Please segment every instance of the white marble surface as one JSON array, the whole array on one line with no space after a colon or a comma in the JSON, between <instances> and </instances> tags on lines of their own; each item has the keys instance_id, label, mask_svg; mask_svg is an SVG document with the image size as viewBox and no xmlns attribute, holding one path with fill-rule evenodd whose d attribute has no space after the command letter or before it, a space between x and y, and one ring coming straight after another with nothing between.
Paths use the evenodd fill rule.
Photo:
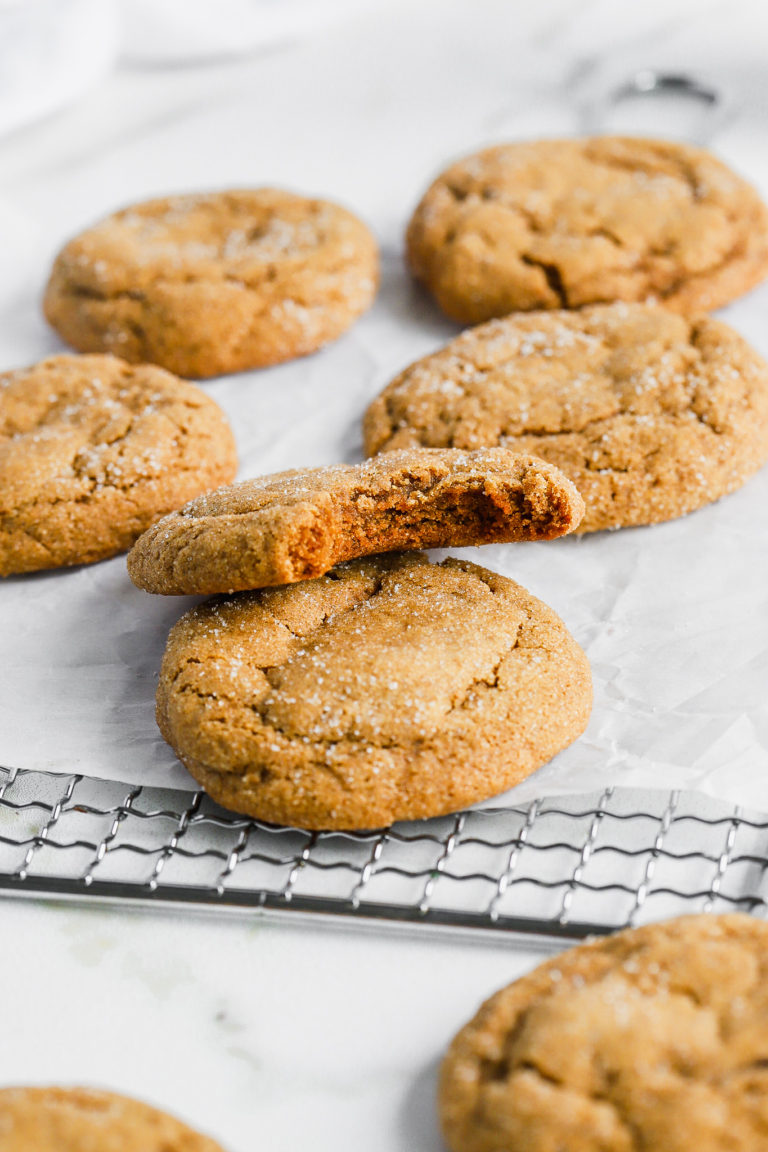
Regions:
<instances>
[{"instance_id":1,"label":"white marble surface","mask_svg":"<svg viewBox=\"0 0 768 1152\"><path fill-rule=\"evenodd\" d=\"M2 907L3 953L0 969L3 991L0 1083L71 1082L105 1085L161 1105L216 1136L228 1152L295 1152L303 1148L324 1152L436 1152L442 1147L434 1122L434 1083L439 1054L455 1030L487 994L529 968L543 953L502 944L462 943L438 935L290 926L243 919L121 913L6 902Z\"/></svg>"},{"instance_id":2,"label":"white marble surface","mask_svg":"<svg viewBox=\"0 0 768 1152\"><path fill-rule=\"evenodd\" d=\"M499 138L577 132L592 124L595 97L640 66L702 71L728 94L728 107L711 143L768 194L768 159L763 48L768 25L762 4L665 0L630 6L615 0L514 0L409 0L366 12L326 31L234 62L165 70L122 67L95 92L55 118L0 140L0 350L4 366L30 362L60 346L40 317L38 299L51 256L64 238L118 204L169 190L269 182L325 193L351 204L374 225L385 250L386 292L365 324L381 357L372 370L378 386L413 353L435 347L451 329L412 291L398 261L403 223L420 189L447 158ZM316 1150L320 1152L435 1152L440 1147L432 1116L435 1064L445 1041L484 996L532 964L539 954L514 942L457 942L439 935L387 931L353 932L306 923L75 909L6 901L2 905L0 1082L86 1081L128 1091L167 1106L216 1135L230 1152ZM723 626L716 586L701 584L713 612L711 648L754 689L746 702L718 696L718 656L710 656L701 688L693 667L690 724L671 745L649 697L650 742L688 754L690 741L721 782L735 749L754 804L766 789L765 649L750 641L768 626L763 577L732 560L742 602L732 605L737 630ZM303 413L295 436L274 448L256 439L264 472L311 451L312 400L323 381L323 404L339 424L337 452L358 450L357 413L333 391L333 374L357 370L363 347L353 336L302 366ZM600 583L564 592L568 553L553 552L562 559L530 584L563 610L585 610L571 625L586 630ZM267 382L242 378L244 417L257 433L260 405L285 402L279 369ZM733 321L766 351L767 289L733 311ZM647 130L709 136L711 128L657 106L638 114ZM604 676L608 703L631 698L649 651L628 651L622 678ZM7 750L18 737L18 708L6 700L0 731ZM662 632L689 595L684 589L660 605L655 624ZM639 555L618 535L605 542L629 572ZM725 503L712 512L709 535L726 525ZM745 532L749 511L735 496L730 506ZM624 596L619 628L640 609ZM714 735L721 720L729 756L723 758ZM55 717L55 700L34 721L39 728ZM43 578L29 583L30 596L42 595ZM625 124L628 107L604 126Z\"/></svg>"}]
</instances>

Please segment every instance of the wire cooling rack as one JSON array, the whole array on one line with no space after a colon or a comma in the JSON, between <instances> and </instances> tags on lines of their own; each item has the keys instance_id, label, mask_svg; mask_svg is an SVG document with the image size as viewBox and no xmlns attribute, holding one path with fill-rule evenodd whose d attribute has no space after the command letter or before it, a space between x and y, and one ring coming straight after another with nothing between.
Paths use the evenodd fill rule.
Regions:
<instances>
[{"instance_id":1,"label":"wire cooling rack","mask_svg":"<svg viewBox=\"0 0 768 1152\"><path fill-rule=\"evenodd\" d=\"M363 833L316 833L274 826L225 812L204 794L127 785L76 775L0 769L0 893L147 904L160 902L214 908L257 908L575 938L686 912L742 910L764 915L768 900L768 817L692 792L609 789L602 793L558 797L509 808L490 808Z\"/></svg>"}]
</instances>

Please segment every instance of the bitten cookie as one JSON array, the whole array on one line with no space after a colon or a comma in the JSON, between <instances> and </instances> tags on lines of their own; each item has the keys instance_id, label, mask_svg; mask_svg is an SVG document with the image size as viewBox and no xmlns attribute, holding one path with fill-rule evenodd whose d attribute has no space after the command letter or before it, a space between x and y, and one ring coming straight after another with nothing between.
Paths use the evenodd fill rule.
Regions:
<instances>
[{"instance_id":1,"label":"bitten cookie","mask_svg":"<svg viewBox=\"0 0 768 1152\"><path fill-rule=\"evenodd\" d=\"M0 1152L222 1152L221 1147L212 1140L194 1131L179 1121L143 1103L112 1093L83 1088L31 1087L0 1088Z\"/></svg>"},{"instance_id":2,"label":"bitten cookie","mask_svg":"<svg viewBox=\"0 0 768 1152\"><path fill-rule=\"evenodd\" d=\"M701 914L626 931L558 955L490 999L453 1041L441 1070L440 1109L445 1140L452 1152L634 1152L639 1149L670 1152L757 1152L768 1146L768 924L746 916Z\"/></svg>"},{"instance_id":3,"label":"bitten cookie","mask_svg":"<svg viewBox=\"0 0 768 1152\"><path fill-rule=\"evenodd\" d=\"M576 489L561 473L538 460L502 449L475 452L419 450L393 453L358 465L340 465L291 471L244 482L207 494L164 518L138 541L128 558L129 575L138 586L150 592L170 594L230 592L304 580L324 574L337 563L375 553L401 549L477 545L491 542L553 538L573 530L583 515L583 503Z\"/></svg>"},{"instance_id":4,"label":"bitten cookie","mask_svg":"<svg viewBox=\"0 0 768 1152\"><path fill-rule=\"evenodd\" d=\"M314 581L208 601L185 615L171 631L160 673L156 714L162 734L195 778L223 806L270 822L322 829L364 829L453 811L508 789L549 760L583 731L591 708L591 678L586 657L554 612L512 581L469 563L449 560L437 566L416 552L353 561Z\"/></svg>"},{"instance_id":5,"label":"bitten cookie","mask_svg":"<svg viewBox=\"0 0 768 1152\"><path fill-rule=\"evenodd\" d=\"M192 496L232 479L238 466L232 432L220 407L199 389L151 365L131 366L111 356L56 356L28 368L0 375L0 576L101 560L126 549L157 519Z\"/></svg>"},{"instance_id":6,"label":"bitten cookie","mask_svg":"<svg viewBox=\"0 0 768 1152\"><path fill-rule=\"evenodd\" d=\"M518 314L466 331L441 351L408 367L372 403L363 422L367 453L414 449L417 445L475 450L483 445L501 445L545 459L569 476L585 499L586 511L578 532L652 523L679 517L737 489L768 460L768 365L735 331L709 317L689 320L659 307L619 304L566 312Z\"/></svg>"},{"instance_id":7,"label":"bitten cookie","mask_svg":"<svg viewBox=\"0 0 768 1152\"><path fill-rule=\"evenodd\" d=\"M414 213L407 232L407 255L414 274L423 281L449 316L463 323L476 323L517 310L575 308L600 302L657 300L682 311L711 311L752 288L768 275L768 212L753 188L707 151L679 143L607 136L593 138L516 143L491 148L453 164L432 184Z\"/></svg>"},{"instance_id":8,"label":"bitten cookie","mask_svg":"<svg viewBox=\"0 0 768 1152\"><path fill-rule=\"evenodd\" d=\"M149 361L188 377L205 377L266 366L311 353L344 332L372 303L378 282L378 251L371 233L357 217L337 205L269 188L170 197L129 206L71 240L56 259L43 304L47 319L68 343L82 351L111 351L132 362Z\"/></svg>"}]
</instances>

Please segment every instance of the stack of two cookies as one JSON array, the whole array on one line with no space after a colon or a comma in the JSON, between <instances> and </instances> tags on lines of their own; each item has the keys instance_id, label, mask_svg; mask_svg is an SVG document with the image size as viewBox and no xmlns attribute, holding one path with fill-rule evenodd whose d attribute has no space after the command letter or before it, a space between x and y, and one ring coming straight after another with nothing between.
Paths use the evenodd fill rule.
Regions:
<instances>
[{"instance_id":1,"label":"stack of two cookies","mask_svg":"<svg viewBox=\"0 0 768 1152\"><path fill-rule=\"evenodd\" d=\"M559 470L535 458L499 448L473 452L425 449L388 453L367 463L292 471L236 484L204 495L161 520L141 537L127 559L130 575L139 588L163 594L220 594L184 615L171 632L160 675L156 715L164 737L213 798L232 809L272 822L319 828L361 829L450 812L508 789L543 764L583 732L592 705L588 660L554 612L511 580L462 560L431 563L418 549L555 538L577 528L585 507L575 487Z\"/></svg>"}]
</instances>

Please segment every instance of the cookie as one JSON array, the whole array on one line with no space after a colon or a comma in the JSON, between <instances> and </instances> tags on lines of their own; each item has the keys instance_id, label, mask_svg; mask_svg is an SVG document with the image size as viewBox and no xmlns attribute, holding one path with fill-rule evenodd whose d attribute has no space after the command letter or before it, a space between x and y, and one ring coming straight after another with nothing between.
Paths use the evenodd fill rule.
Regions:
<instances>
[{"instance_id":1,"label":"cookie","mask_svg":"<svg viewBox=\"0 0 768 1152\"><path fill-rule=\"evenodd\" d=\"M685 144L606 136L509 144L491 148L452 164L430 187L412 217L407 234L408 257L413 272L430 289L445 312L459 322L474 324L518 310L562 309L613 301L642 302L654 299L680 311L712 311L744 293L768 276L768 212L753 188L708 152Z\"/></svg>"},{"instance_id":2,"label":"cookie","mask_svg":"<svg viewBox=\"0 0 768 1152\"><path fill-rule=\"evenodd\" d=\"M223 1152L219 1145L173 1118L145 1104L113 1093L83 1088L29 1087L0 1088L0 1152Z\"/></svg>"},{"instance_id":3,"label":"cookie","mask_svg":"<svg viewBox=\"0 0 768 1152\"><path fill-rule=\"evenodd\" d=\"M151 361L183 376L199 378L266 366L308 354L342 334L373 302L378 280L378 251L371 233L357 217L333 203L263 188L157 199L125 208L71 240L57 256L45 295L44 308L48 321L70 345L82 351L112 351L131 362Z\"/></svg>"},{"instance_id":4,"label":"cookie","mask_svg":"<svg viewBox=\"0 0 768 1152\"><path fill-rule=\"evenodd\" d=\"M661 307L616 304L572 311L518 314L466 331L442 350L405 369L372 403L363 422L367 453L410 450L420 445L475 450L481 446L500 445L541 457L567 474L585 499L586 511L578 532L652 523L679 517L737 489L768 460L768 365L733 329L711 318L688 320Z\"/></svg>"},{"instance_id":5,"label":"cookie","mask_svg":"<svg viewBox=\"0 0 768 1152\"><path fill-rule=\"evenodd\" d=\"M194 495L232 479L237 467L234 439L222 410L201 390L151 365L132 366L112 356L55 356L26 369L0 375L0 576L101 560L127 549L155 520Z\"/></svg>"},{"instance_id":6,"label":"cookie","mask_svg":"<svg viewBox=\"0 0 768 1152\"><path fill-rule=\"evenodd\" d=\"M591 707L591 679L586 657L554 612L512 581L470 563L448 560L437 566L416 552L354 560L315 580L208 601L185 615L171 631L160 673L156 714L162 734L204 789L223 806L270 822L320 829L366 829L453 811L511 788L571 742L584 730Z\"/></svg>"},{"instance_id":7,"label":"cookie","mask_svg":"<svg viewBox=\"0 0 768 1152\"><path fill-rule=\"evenodd\" d=\"M444 1136L452 1152L632 1152L642 1149L670 1152L757 1152L768 1146L768 924L744 915L698 915L647 926L584 945L553 958L490 999L453 1041L440 1073L440 1107Z\"/></svg>"},{"instance_id":8,"label":"cookie","mask_svg":"<svg viewBox=\"0 0 768 1152\"><path fill-rule=\"evenodd\" d=\"M538 460L499 448L476 452L419 450L393 453L358 465L339 465L285 472L236 484L198 498L160 521L136 543L127 561L133 583L150 592L169 594L230 592L298 581L320 576L342 561L398 549L462 546L513 540L549 539L574 530L583 513L583 503L576 489L561 473Z\"/></svg>"}]
</instances>

